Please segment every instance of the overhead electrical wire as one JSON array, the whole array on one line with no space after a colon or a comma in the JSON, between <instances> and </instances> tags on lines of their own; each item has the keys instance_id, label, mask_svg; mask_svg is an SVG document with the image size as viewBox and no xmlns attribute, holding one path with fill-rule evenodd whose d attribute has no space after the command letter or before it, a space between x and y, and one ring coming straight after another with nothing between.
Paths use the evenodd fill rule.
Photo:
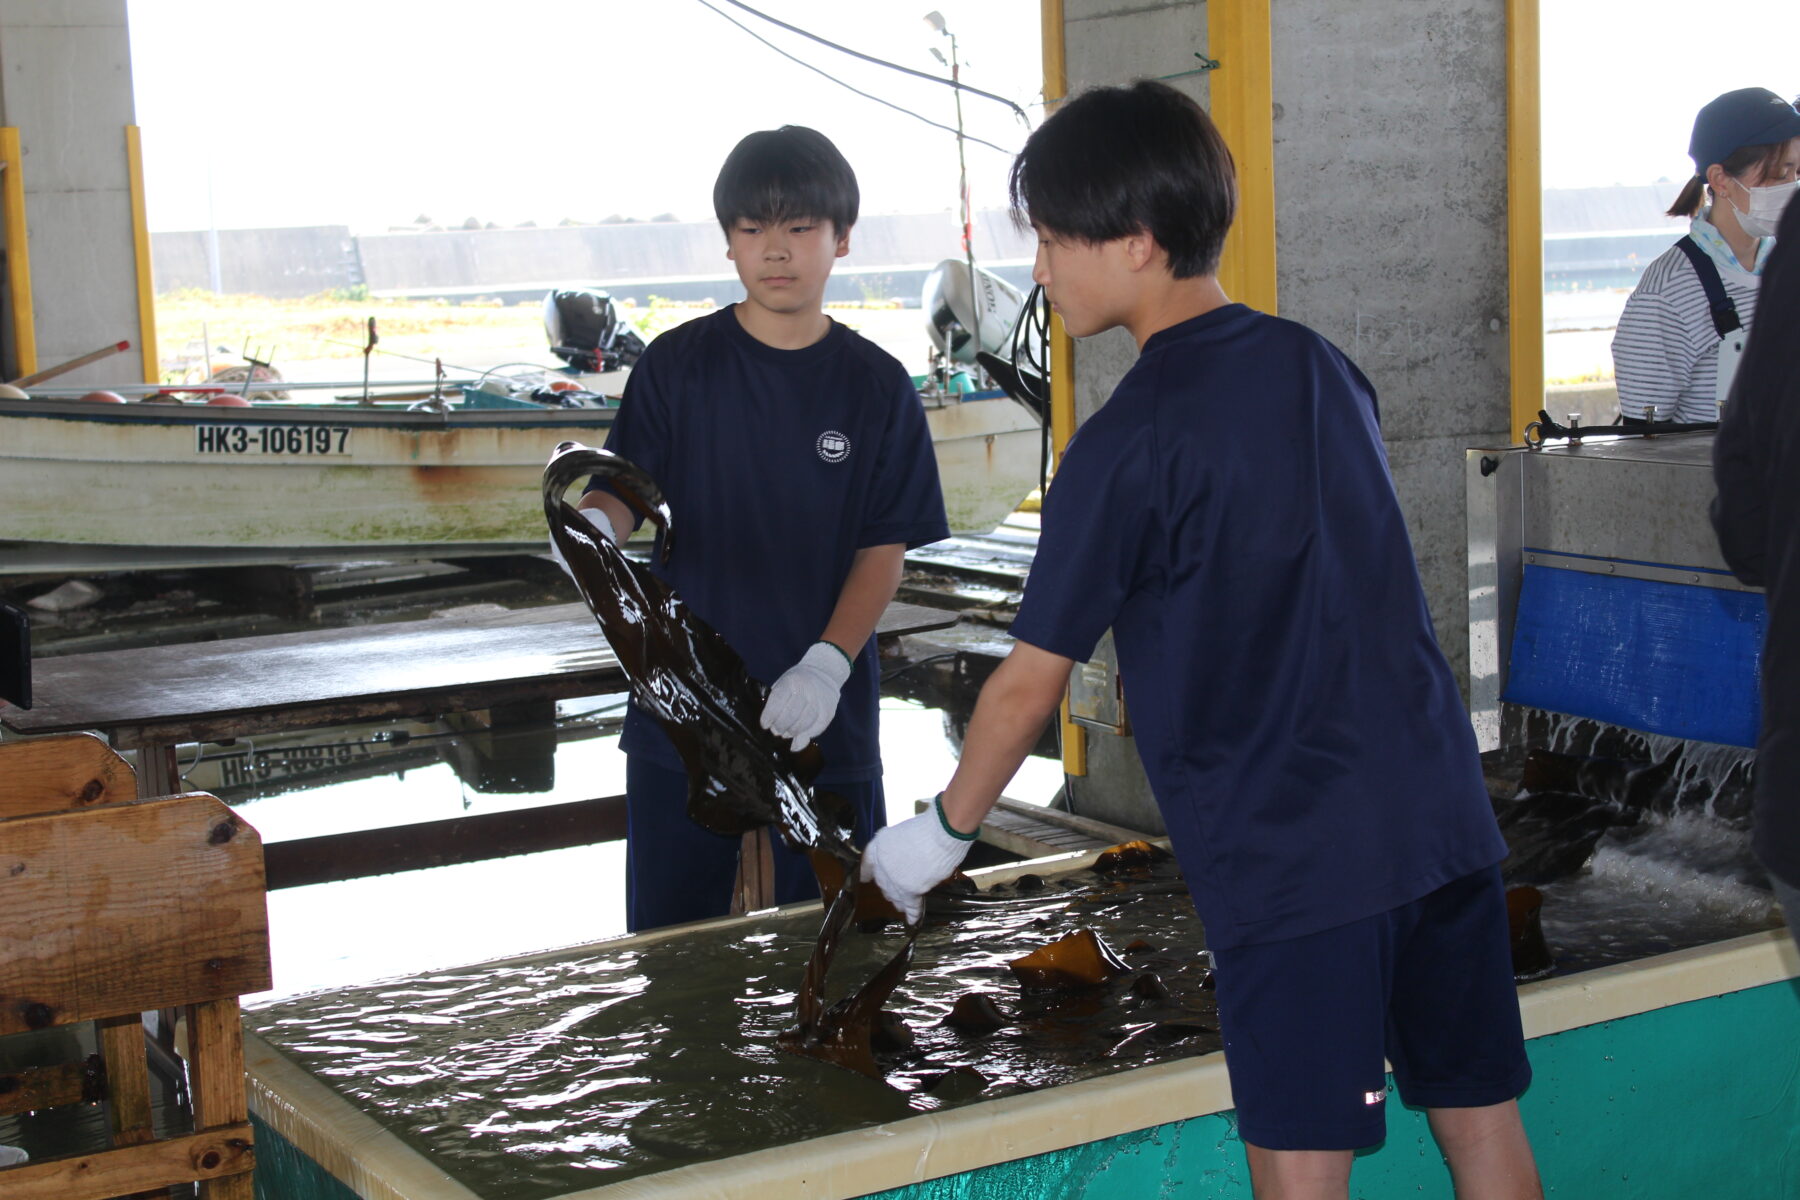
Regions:
<instances>
[{"instance_id":1,"label":"overhead electrical wire","mask_svg":"<svg viewBox=\"0 0 1800 1200\"><path fill-rule=\"evenodd\" d=\"M1010 156L1013 151L929 118L895 103L860 89L776 45L707 0L696 1L775 52L852 92L931 126ZM769 22L851 55L938 83L947 85L1001 102L1011 108L1028 122L1028 118L1019 106L1004 98L923 72L881 60L841 46L754 10L736 0L724 0Z\"/></svg>"},{"instance_id":2,"label":"overhead electrical wire","mask_svg":"<svg viewBox=\"0 0 1800 1200\"><path fill-rule=\"evenodd\" d=\"M864 53L831 41L821 36L757 10L741 0L724 1L767 22L848 55L938 84L992 100L1009 108L1029 127L1029 117L1018 104L1005 97L927 72L908 67Z\"/></svg>"}]
</instances>

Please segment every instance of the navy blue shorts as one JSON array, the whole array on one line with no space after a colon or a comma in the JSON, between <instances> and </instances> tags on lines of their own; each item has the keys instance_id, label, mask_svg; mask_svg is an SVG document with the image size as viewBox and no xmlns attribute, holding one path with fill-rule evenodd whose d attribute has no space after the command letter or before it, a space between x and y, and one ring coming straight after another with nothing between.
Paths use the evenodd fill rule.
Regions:
<instances>
[{"instance_id":1,"label":"navy blue shorts","mask_svg":"<svg viewBox=\"0 0 1800 1200\"><path fill-rule=\"evenodd\" d=\"M1219 1017L1241 1139L1272 1150L1343 1150L1372 1146L1385 1138L1385 1054L1403 1102L1418 1107L1480 1107L1515 1099L1530 1082L1510 953L1504 886L1497 866L1459 879L1394 910L1301 937L1215 952Z\"/></svg>"},{"instance_id":2,"label":"navy blue shorts","mask_svg":"<svg viewBox=\"0 0 1800 1200\"><path fill-rule=\"evenodd\" d=\"M687 817L687 777L684 771L671 770L644 760L641 755L627 755L627 924L631 932L729 915L741 837L712 834ZM783 904L817 898L820 892L807 856L791 851L776 831L773 841L776 903ZM823 785L852 803L856 813L855 842L860 848L886 821L884 793L879 780Z\"/></svg>"}]
</instances>

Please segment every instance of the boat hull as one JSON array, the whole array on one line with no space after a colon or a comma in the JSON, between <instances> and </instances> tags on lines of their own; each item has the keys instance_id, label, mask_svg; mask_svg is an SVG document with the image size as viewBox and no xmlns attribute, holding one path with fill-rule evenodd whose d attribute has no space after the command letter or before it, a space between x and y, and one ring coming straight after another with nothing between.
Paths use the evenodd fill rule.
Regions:
<instances>
[{"instance_id":1,"label":"boat hull","mask_svg":"<svg viewBox=\"0 0 1800 1200\"><path fill-rule=\"evenodd\" d=\"M1032 411L1007 397L928 404L925 409L934 447L949 525L954 534L987 533L1003 522L1040 483L1042 428Z\"/></svg>"},{"instance_id":2,"label":"boat hull","mask_svg":"<svg viewBox=\"0 0 1800 1200\"><path fill-rule=\"evenodd\" d=\"M355 406L262 405L246 408L137 404L114 406L71 400L8 402L0 410L0 574L151 569L540 552L546 541L539 490L544 464L560 441L603 442L616 410L460 410L438 413ZM1039 427L1029 411L1009 399L955 402L926 409L953 531L993 529L1037 483Z\"/></svg>"},{"instance_id":3,"label":"boat hull","mask_svg":"<svg viewBox=\"0 0 1800 1200\"><path fill-rule=\"evenodd\" d=\"M44 401L0 411L0 504L9 551L0 557L0 572L294 562L399 552L488 553L538 549L544 540L539 486L544 462L561 440L603 440L613 413L603 410L414 412L355 407L260 406L249 408L155 405L104 406L78 401Z\"/></svg>"}]
</instances>

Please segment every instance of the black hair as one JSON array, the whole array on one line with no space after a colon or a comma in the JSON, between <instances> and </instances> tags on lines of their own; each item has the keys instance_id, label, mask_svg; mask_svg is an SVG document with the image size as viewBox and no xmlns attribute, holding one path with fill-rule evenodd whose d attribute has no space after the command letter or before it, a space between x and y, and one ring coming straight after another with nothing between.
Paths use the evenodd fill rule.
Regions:
<instances>
[{"instance_id":1,"label":"black hair","mask_svg":"<svg viewBox=\"0 0 1800 1200\"><path fill-rule=\"evenodd\" d=\"M1753 167L1760 167L1760 175L1764 178L1778 167L1785 153L1787 142L1748 145L1738 148L1718 164L1731 177L1741 177ZM1699 213L1703 192L1711 194L1703 173L1691 177L1665 215L1672 217L1691 217Z\"/></svg>"},{"instance_id":2,"label":"black hair","mask_svg":"<svg viewBox=\"0 0 1800 1200\"><path fill-rule=\"evenodd\" d=\"M1052 234L1092 244L1146 232L1165 250L1173 277L1190 278L1216 272L1225 236L1235 214L1237 191L1234 160L1212 120L1194 100L1166 84L1142 79L1131 86L1094 88L1069 101L1033 133L1012 166L1009 189L1015 219Z\"/></svg>"},{"instance_id":3,"label":"black hair","mask_svg":"<svg viewBox=\"0 0 1800 1200\"><path fill-rule=\"evenodd\" d=\"M760 131L744 136L729 154L714 184L713 199L716 217L728 237L734 223L743 218L772 223L800 217L829 220L840 237L851 229L858 217L859 191L855 175L846 159L829 139L811 128L789 125L773 130Z\"/></svg>"}]
</instances>

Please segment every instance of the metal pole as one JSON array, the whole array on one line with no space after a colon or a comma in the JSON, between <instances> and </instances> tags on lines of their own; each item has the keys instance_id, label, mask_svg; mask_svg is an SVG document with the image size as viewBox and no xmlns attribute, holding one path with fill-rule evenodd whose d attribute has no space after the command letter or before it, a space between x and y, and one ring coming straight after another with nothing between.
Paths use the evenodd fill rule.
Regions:
<instances>
[{"instance_id":1,"label":"metal pole","mask_svg":"<svg viewBox=\"0 0 1800 1200\"><path fill-rule=\"evenodd\" d=\"M978 354L983 348L981 337L981 290L977 274L972 241L972 212L967 174L963 111L960 88L955 88L956 122L963 242L974 309L974 328L975 350ZM953 83L960 83L957 39L953 33L948 33L951 49L951 70Z\"/></svg>"},{"instance_id":2,"label":"metal pole","mask_svg":"<svg viewBox=\"0 0 1800 1200\"><path fill-rule=\"evenodd\" d=\"M206 245L210 290L215 296L222 292L222 276L217 225L215 207L213 170L209 162L206 171L208 226Z\"/></svg>"}]
</instances>

